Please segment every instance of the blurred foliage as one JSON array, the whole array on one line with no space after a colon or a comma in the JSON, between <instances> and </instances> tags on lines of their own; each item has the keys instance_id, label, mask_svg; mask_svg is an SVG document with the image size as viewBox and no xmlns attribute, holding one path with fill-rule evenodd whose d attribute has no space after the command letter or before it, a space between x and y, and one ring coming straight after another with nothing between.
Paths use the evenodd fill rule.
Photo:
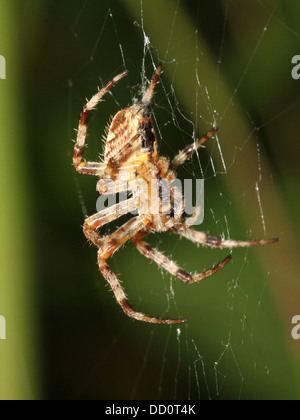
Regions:
<instances>
[{"instance_id":1,"label":"blurred foliage","mask_svg":"<svg viewBox=\"0 0 300 420\"><path fill-rule=\"evenodd\" d=\"M36 285L34 281L34 269L32 228L33 224L31 200L33 193L28 167L29 163L25 141L26 135L26 124L24 118L22 106L22 93L20 49L15 30L16 14L16 8L13 2L0 2L0 53L5 59L6 79L0 80L0 125L2 161L0 167L1 189L0 222L1 253L0 260L0 315L5 319L6 339L0 341L0 399L31 399L40 397L37 375L39 367L39 361L36 336L37 326L36 320L37 314L35 302L36 292Z\"/></svg>"},{"instance_id":2,"label":"blurred foliage","mask_svg":"<svg viewBox=\"0 0 300 420\"><path fill-rule=\"evenodd\" d=\"M300 293L299 278L299 144L298 140L299 82L291 78L291 58L299 52L300 3L294 0L228 1L142 0L113 1L81 0L66 1L40 0L2 6L8 29L0 32L1 54L14 58L7 70L7 80L1 81L1 137L5 155L2 180L4 213L2 217L1 256L10 271L1 273L1 315L14 314L7 333L8 340L0 342L1 359L0 398L7 398L2 389L14 377L9 398L98 398L102 399L151 398L299 398L299 344L291 339L291 317L297 313ZM96 179L77 175L71 163L74 132L84 100L94 94L96 88L126 68L130 74L105 99L91 119L86 157L93 160L101 153L101 138L109 117L141 95L141 87L153 73L152 57L155 63L163 59L164 71L154 99L153 110L157 122L161 153L171 156L191 141L194 128L198 136L216 122L220 128L218 136L226 166L225 172L216 141L209 144L199 154L205 175L206 210L203 229L215 235L229 235L235 238L262 237L264 233L255 185L259 183L267 236L280 236L278 245L252 250L235 250L230 266L198 286L187 287L163 273L145 259L129 244L111 259L111 266L118 273L135 308L151 315L184 316L189 320L179 336L175 327L155 327L134 322L123 315L96 267L96 249L87 245L81 227L85 214L95 213ZM148 238L188 270L208 268L224 257L225 250L200 249L169 234ZM202 176L196 155L192 162L179 171L179 177ZM26 356L26 374L18 366L20 354ZM151 41L150 53L143 37L143 29ZM181 129L171 120L170 103ZM11 341L12 325L20 342ZM211 169L212 156L217 174Z\"/></svg>"}]
</instances>

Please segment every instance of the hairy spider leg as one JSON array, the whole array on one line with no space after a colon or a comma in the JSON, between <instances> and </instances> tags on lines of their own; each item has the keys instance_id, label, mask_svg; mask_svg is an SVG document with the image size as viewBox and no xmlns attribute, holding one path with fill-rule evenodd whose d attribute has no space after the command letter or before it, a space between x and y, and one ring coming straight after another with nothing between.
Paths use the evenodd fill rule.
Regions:
<instances>
[{"instance_id":1,"label":"hairy spider leg","mask_svg":"<svg viewBox=\"0 0 300 420\"><path fill-rule=\"evenodd\" d=\"M188 239L197 244L205 245L209 246L213 248L227 248L244 247L248 247L264 245L277 242L279 240L276 238L264 239L245 241L236 240L228 239L224 239L217 237L208 235L203 232L193 230L189 228L187 229L181 229L173 228L170 230L174 233L184 237Z\"/></svg>"},{"instance_id":2,"label":"hairy spider leg","mask_svg":"<svg viewBox=\"0 0 300 420\"><path fill-rule=\"evenodd\" d=\"M148 316L141 312L137 312L131 307L129 303L122 287L118 279L115 274L110 268L107 264L105 260L98 256L98 261L100 270L105 279L107 280L110 285L119 304L122 308L125 314L130 317L137 320L157 324L181 324L187 321L183 319L174 320L170 319L161 319Z\"/></svg>"},{"instance_id":3,"label":"hairy spider leg","mask_svg":"<svg viewBox=\"0 0 300 420\"><path fill-rule=\"evenodd\" d=\"M180 165L184 163L187 159L189 159L194 152L195 151L203 144L215 134L218 129L217 127L214 127L204 135L201 139L197 140L193 143L187 146L174 157L170 165L170 168L174 170L175 169Z\"/></svg>"},{"instance_id":4,"label":"hairy spider leg","mask_svg":"<svg viewBox=\"0 0 300 420\"><path fill-rule=\"evenodd\" d=\"M154 89L158 81L162 68L162 63L159 63L159 64L156 69L155 73L144 95L143 94L142 102L143 104L148 105L150 102L152 98L154 91Z\"/></svg>"},{"instance_id":5,"label":"hairy spider leg","mask_svg":"<svg viewBox=\"0 0 300 420\"><path fill-rule=\"evenodd\" d=\"M100 102L102 98L109 89L116 83L125 76L126 76L127 72L123 72L116 76L94 95L86 104L83 108L81 112L77 135L77 139L75 145L73 155L73 163L77 172L91 175L102 176L105 168L106 168L106 164L97 162L88 162L82 161L82 157L87 133L88 122L90 113L96 106Z\"/></svg>"},{"instance_id":6,"label":"hairy spider leg","mask_svg":"<svg viewBox=\"0 0 300 420\"><path fill-rule=\"evenodd\" d=\"M98 242L99 251L98 249L98 263L100 271L111 287L117 301L126 315L134 319L150 323L161 324L176 324L186 322L182 319L175 320L169 319L162 319L151 317L139 312L137 312L131 307L125 294L124 290L115 274L108 265L106 261L116 250L128 240L146 227L148 220L142 217L135 217L127 222L115 232L108 236L103 241L102 247Z\"/></svg>"},{"instance_id":7,"label":"hairy spider leg","mask_svg":"<svg viewBox=\"0 0 300 420\"><path fill-rule=\"evenodd\" d=\"M191 274L183 270L173 261L172 261L156 249L151 247L149 244L143 241L139 239L133 241L141 254L148 258L152 260L159 266L163 268L172 275L178 278L187 284L197 283L203 279L212 275L219 270L225 266L231 259L231 255L228 255L226 258L211 269L205 270L201 273Z\"/></svg>"},{"instance_id":8,"label":"hairy spider leg","mask_svg":"<svg viewBox=\"0 0 300 420\"><path fill-rule=\"evenodd\" d=\"M148 220L142 217L136 217L130 220L113 233L107 236L102 236L95 230L102 226L120 217L121 215L129 212L137 207L137 199L133 198L109 207L109 215L106 209L87 218L84 224L84 232L87 238L95 244L98 248L98 263L100 271L111 287L117 301L127 316L135 319L147 322L165 324L182 323L186 320L180 320L160 319L148 316L142 313L135 311L130 305L123 289L117 277L110 268L106 261L113 253L133 236L146 227Z\"/></svg>"},{"instance_id":9,"label":"hairy spider leg","mask_svg":"<svg viewBox=\"0 0 300 420\"><path fill-rule=\"evenodd\" d=\"M106 237L100 236L99 232L95 231L101 227L134 210L138 207L138 198L131 198L104 209L97 213L87 218L84 223L83 228L84 233L86 237L94 243L98 247L103 245L104 240Z\"/></svg>"}]
</instances>

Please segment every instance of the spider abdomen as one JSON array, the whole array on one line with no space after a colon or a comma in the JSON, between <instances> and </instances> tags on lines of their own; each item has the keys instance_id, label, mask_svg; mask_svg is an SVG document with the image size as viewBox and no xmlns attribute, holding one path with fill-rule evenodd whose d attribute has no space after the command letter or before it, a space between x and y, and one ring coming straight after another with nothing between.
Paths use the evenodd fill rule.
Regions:
<instances>
[{"instance_id":1,"label":"spider abdomen","mask_svg":"<svg viewBox=\"0 0 300 420\"><path fill-rule=\"evenodd\" d=\"M150 153L150 154L154 152L155 135L152 126L151 118L145 106L137 104L124 109L118 112L113 119L107 134L104 157L106 164L111 160L118 163L125 162L128 158L132 159L140 153L146 151Z\"/></svg>"}]
</instances>

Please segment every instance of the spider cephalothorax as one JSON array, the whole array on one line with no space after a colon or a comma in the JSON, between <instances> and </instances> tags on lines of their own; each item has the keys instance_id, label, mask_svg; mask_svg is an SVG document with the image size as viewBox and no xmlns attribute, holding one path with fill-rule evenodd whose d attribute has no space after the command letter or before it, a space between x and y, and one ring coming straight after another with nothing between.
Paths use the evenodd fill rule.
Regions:
<instances>
[{"instance_id":1,"label":"spider cephalothorax","mask_svg":"<svg viewBox=\"0 0 300 420\"><path fill-rule=\"evenodd\" d=\"M117 249L130 239L142 254L153 260L171 274L188 284L196 283L218 271L231 259L230 255L214 267L199 274L191 274L184 271L161 253L143 241L144 237L154 231L170 231L186 238L198 244L221 248L245 247L265 244L275 242L275 239L264 239L252 241L237 241L208 236L204 233L191 229L198 215L198 207L190 218L184 221L186 215L182 198L178 188L172 184L176 177L176 168L187 160L198 147L215 134L217 128L213 128L204 136L178 153L171 162L165 157L158 156L156 139L149 109L149 105L162 67L160 63L140 103L135 104L118 112L113 119L107 134L103 162L87 162L82 160L82 156L87 132L87 126L90 113L100 101L104 94L117 82L126 75L126 72L119 74L88 101L81 113L76 143L74 148L73 159L74 166L79 173L99 176L97 187L100 194L110 194L128 191L132 193L132 197L100 211L85 220L83 228L86 238L98 247L98 264L101 272L110 285L118 302L126 314L133 318L147 322L169 324L186 322L184 319L158 319L133 310L117 277L105 262ZM120 216L138 210L138 215L132 218L114 232L102 237L99 232L100 227L120 217ZM169 200L164 200L162 181L169 194Z\"/></svg>"}]
</instances>

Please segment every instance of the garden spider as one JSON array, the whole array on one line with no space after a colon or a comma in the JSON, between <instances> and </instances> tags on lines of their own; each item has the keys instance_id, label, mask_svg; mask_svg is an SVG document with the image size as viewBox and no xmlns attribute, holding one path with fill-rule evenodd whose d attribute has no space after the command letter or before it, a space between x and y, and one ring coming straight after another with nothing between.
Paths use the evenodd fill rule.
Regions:
<instances>
[{"instance_id":1,"label":"garden spider","mask_svg":"<svg viewBox=\"0 0 300 420\"><path fill-rule=\"evenodd\" d=\"M220 248L246 247L273 243L277 239L263 239L251 241L239 241L221 239L189 228L198 216L199 207L190 218L183 222L185 215L183 199L178 200L178 190L170 185L176 178L176 168L183 163L205 142L215 134L217 128L211 129L205 136L186 147L175 156L171 162L165 157L158 156L156 140L149 111L149 105L163 65L159 64L153 77L141 101L118 112L113 119L107 134L103 162L87 162L82 159L90 113L110 88L128 73L124 72L115 77L92 97L82 109L73 156L73 163L78 173L99 176L97 187L100 194L109 194L127 191L135 192L132 197L92 215L85 220L83 230L86 238L98 247L98 263L100 271L111 287L117 301L127 315L135 319L151 323L168 324L184 323L185 319L160 319L137 312L131 307L117 277L107 264L107 259L120 247L130 239L141 253L171 274L188 284L195 283L215 273L231 260L231 255L212 268L199 274L189 274L183 270L157 250L143 241L144 237L152 232L170 231L186 238L197 244ZM138 209L138 215L130 219L113 233L103 236L98 233L99 228L123 215ZM166 208L161 198L158 187L155 194L150 195L147 187L153 181L164 180L169 187L170 201ZM153 203L157 204L159 211L153 214L150 210ZM146 188L138 189L142 181Z\"/></svg>"}]
</instances>

